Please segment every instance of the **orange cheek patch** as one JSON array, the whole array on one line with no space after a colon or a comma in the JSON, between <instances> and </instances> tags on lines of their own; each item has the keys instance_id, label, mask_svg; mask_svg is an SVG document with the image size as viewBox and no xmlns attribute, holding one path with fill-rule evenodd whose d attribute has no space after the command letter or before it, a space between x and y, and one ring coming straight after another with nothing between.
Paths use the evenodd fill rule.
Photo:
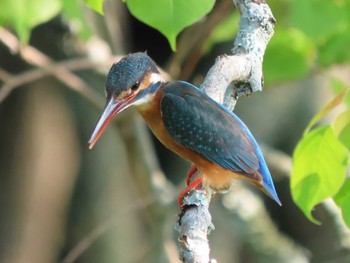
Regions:
<instances>
[{"instance_id":1,"label":"orange cheek patch","mask_svg":"<svg viewBox=\"0 0 350 263\"><path fill-rule=\"evenodd\" d=\"M150 72L146 74L143 79L139 86L139 89L138 90L140 91L148 88L151 84L151 76L152 72Z\"/></svg>"},{"instance_id":2,"label":"orange cheek patch","mask_svg":"<svg viewBox=\"0 0 350 263\"><path fill-rule=\"evenodd\" d=\"M126 90L128 91L124 91L120 93L120 94L116 99L116 101L119 101L124 99L130 96L131 94L131 90Z\"/></svg>"}]
</instances>

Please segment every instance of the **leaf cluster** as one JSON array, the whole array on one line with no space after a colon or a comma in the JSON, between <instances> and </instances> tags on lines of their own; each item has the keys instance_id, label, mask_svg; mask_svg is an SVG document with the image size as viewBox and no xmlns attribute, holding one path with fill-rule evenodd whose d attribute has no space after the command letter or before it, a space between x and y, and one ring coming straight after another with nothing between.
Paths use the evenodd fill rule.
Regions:
<instances>
[{"instance_id":1,"label":"leaf cluster","mask_svg":"<svg viewBox=\"0 0 350 263\"><path fill-rule=\"evenodd\" d=\"M291 188L292 196L295 202L309 219L315 223L320 223L312 216L311 212L314 207L326 199L331 197L341 209L345 223L350 227L349 207L350 199L350 182L346 175L349 164L350 138L350 120L349 99L346 100L349 89L344 87L343 91L315 115L306 128L303 137L299 142L293 154L293 168L291 180ZM340 105L344 100L346 103L347 110L338 115L335 120L331 125L323 125L311 130L311 128L333 109Z\"/></svg>"}]
</instances>

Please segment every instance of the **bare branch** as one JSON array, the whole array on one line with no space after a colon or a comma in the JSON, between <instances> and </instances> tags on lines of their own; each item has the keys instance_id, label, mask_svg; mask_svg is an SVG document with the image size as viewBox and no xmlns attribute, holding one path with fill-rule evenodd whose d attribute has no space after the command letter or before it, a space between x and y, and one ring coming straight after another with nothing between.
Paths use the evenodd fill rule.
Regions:
<instances>
[{"instance_id":1,"label":"bare branch","mask_svg":"<svg viewBox=\"0 0 350 263\"><path fill-rule=\"evenodd\" d=\"M40 68L42 71L27 72L17 81L17 77L4 84L0 92L0 102L4 100L7 95L16 87L20 84L26 83L42 77L46 75L51 75L75 91L78 92L95 105L102 107L104 103L100 95L99 95L84 81L61 65L57 64L39 50L29 45L21 45L18 39L11 33L5 29L0 27L0 40L13 52L18 52L25 61Z\"/></svg>"},{"instance_id":2,"label":"bare branch","mask_svg":"<svg viewBox=\"0 0 350 263\"><path fill-rule=\"evenodd\" d=\"M47 76L53 75L58 69L63 68L68 71L73 70L81 70L86 69L97 68L99 65L87 59L83 58L84 59L73 59L60 62L52 63L47 67L35 68L16 75L9 75L5 76L5 72L3 69L1 72L0 77L4 82L0 90L0 104L14 89L26 84L40 79ZM94 105L99 108L103 108L103 102L101 96L97 95L91 95L92 92L86 93L86 89L78 89L74 87L76 86L67 85L68 87L73 89L87 99Z\"/></svg>"},{"instance_id":3,"label":"bare branch","mask_svg":"<svg viewBox=\"0 0 350 263\"><path fill-rule=\"evenodd\" d=\"M4 70L0 68L0 79L4 81L6 81L14 76L11 75L13 74L11 74Z\"/></svg>"}]
</instances>

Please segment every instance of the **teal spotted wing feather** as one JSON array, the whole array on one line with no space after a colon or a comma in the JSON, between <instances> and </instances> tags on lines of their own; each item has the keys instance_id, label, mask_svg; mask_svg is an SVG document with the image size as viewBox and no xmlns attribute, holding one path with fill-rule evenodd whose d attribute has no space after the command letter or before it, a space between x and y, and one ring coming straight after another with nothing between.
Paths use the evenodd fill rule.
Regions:
<instances>
[{"instance_id":1,"label":"teal spotted wing feather","mask_svg":"<svg viewBox=\"0 0 350 263\"><path fill-rule=\"evenodd\" d=\"M166 92L161 101L161 110L165 127L174 140L178 143L198 153L208 159L208 160L234 172L248 174L252 174L258 169L259 165L258 158L255 153L255 146L247 136L244 136L244 130L230 114L220 108L214 101L210 100L201 93L193 92L190 86L181 91L181 85L186 85L182 83L177 83L177 92Z\"/></svg>"}]
</instances>

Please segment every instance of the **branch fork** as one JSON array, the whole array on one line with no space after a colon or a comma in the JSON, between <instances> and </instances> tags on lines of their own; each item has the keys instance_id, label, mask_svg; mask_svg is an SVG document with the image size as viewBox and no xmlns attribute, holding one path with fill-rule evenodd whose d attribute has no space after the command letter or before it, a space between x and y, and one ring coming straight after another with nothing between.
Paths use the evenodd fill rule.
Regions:
<instances>
[{"instance_id":1,"label":"branch fork","mask_svg":"<svg viewBox=\"0 0 350 263\"><path fill-rule=\"evenodd\" d=\"M215 63L209 71L201 87L207 94L220 103L222 103L232 110L234 107L238 98L243 95L247 95L253 92L261 91L263 87L263 78L262 67L263 57L268 43L273 35L276 21L269 7L264 0L233 0L241 15L238 32L233 45L232 51L233 55L224 55L220 56L216 59Z\"/></svg>"}]
</instances>

